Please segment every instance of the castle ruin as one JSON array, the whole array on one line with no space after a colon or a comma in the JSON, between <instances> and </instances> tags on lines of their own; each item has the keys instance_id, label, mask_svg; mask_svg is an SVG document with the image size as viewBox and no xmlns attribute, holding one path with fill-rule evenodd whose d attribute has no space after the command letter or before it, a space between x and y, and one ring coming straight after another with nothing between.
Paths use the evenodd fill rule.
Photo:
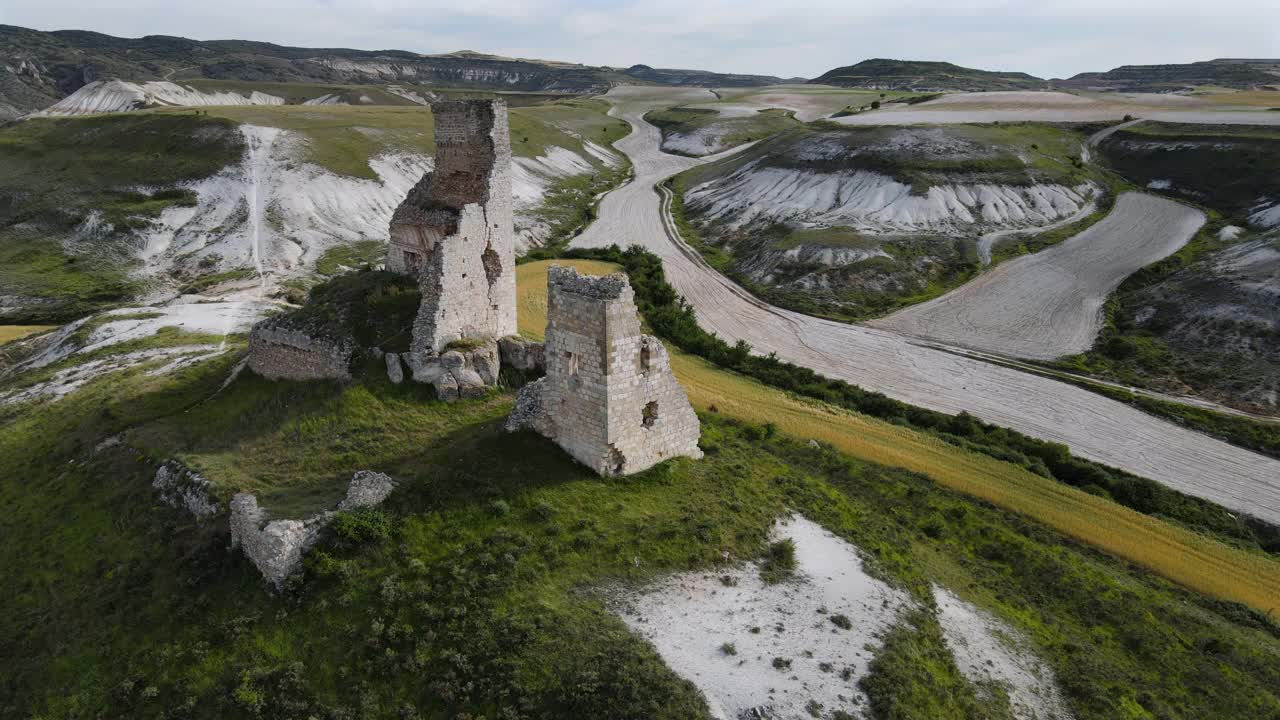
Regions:
<instances>
[{"instance_id":1,"label":"castle ruin","mask_svg":"<svg viewBox=\"0 0 1280 720\"><path fill-rule=\"evenodd\" d=\"M685 394L672 373L664 346L656 337L642 334L632 291L625 274L617 273L603 277L580 276L572 267L551 266L548 278L548 318L545 347L546 377L522 388L506 428L511 431L529 427L552 439L577 460L604 476L625 475L639 472L669 458L680 456L699 458L700 423Z\"/></svg>"},{"instance_id":2,"label":"castle ruin","mask_svg":"<svg viewBox=\"0 0 1280 720\"><path fill-rule=\"evenodd\" d=\"M421 305L413 330L411 352L423 356L438 356L449 344L464 340L493 340L516 333L515 286L515 241L511 187L511 154L506 103L498 100L464 100L433 102L436 152L433 171L426 173L394 213L391 223L387 269L416 276L422 293Z\"/></svg>"}]
</instances>

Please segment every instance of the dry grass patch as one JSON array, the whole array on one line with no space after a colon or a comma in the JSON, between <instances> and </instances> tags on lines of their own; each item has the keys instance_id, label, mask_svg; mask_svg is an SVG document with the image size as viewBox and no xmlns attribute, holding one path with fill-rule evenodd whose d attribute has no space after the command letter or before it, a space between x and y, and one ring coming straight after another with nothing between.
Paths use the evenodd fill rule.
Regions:
<instances>
[{"instance_id":1,"label":"dry grass patch","mask_svg":"<svg viewBox=\"0 0 1280 720\"><path fill-rule=\"evenodd\" d=\"M35 335L55 329L58 326L46 325L0 325L0 345L16 340Z\"/></svg>"},{"instance_id":2,"label":"dry grass patch","mask_svg":"<svg viewBox=\"0 0 1280 720\"><path fill-rule=\"evenodd\" d=\"M621 271L620 266L610 262L591 260L562 260L530 262L517 266L517 284L518 288L517 311L519 332L522 336L539 341L543 340L547 321L547 302L546 293L548 269L552 264L574 267L580 274L599 276Z\"/></svg>"}]
</instances>

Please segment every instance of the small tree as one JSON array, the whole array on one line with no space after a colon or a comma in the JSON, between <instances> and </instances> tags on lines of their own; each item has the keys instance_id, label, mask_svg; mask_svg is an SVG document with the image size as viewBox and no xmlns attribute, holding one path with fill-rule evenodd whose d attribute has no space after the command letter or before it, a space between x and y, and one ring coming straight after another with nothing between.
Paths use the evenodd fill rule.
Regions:
<instances>
[{"instance_id":1,"label":"small tree","mask_svg":"<svg viewBox=\"0 0 1280 720\"><path fill-rule=\"evenodd\" d=\"M876 100L871 103L871 107L873 110L878 109L880 108L881 104L879 100Z\"/></svg>"}]
</instances>

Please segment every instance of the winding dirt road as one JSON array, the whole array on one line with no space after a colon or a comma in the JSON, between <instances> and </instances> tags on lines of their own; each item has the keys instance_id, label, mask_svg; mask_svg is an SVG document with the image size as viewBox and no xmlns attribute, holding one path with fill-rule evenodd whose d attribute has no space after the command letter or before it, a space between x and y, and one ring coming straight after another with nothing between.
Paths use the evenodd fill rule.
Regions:
<instances>
[{"instance_id":1,"label":"winding dirt road","mask_svg":"<svg viewBox=\"0 0 1280 720\"><path fill-rule=\"evenodd\" d=\"M603 198L598 219L573 245L587 247L642 245L662 257L669 280L696 309L701 325L731 342L743 339L758 352L775 352L783 359L916 405L950 413L965 411L985 420L1041 438L1067 444L1078 455L1117 467L1274 523L1280 523L1280 462L1162 421L1130 407L1076 387L919 344L891 331L823 320L776 308L755 298L714 270L669 230L656 184L669 176L709 160L672 156L660 152L660 132L641 117L649 109L694 100L689 90L674 101L647 89L619 88L607 97L615 102L614 114L632 124L633 134L615 144L634 162L635 180Z\"/></svg>"}]
</instances>

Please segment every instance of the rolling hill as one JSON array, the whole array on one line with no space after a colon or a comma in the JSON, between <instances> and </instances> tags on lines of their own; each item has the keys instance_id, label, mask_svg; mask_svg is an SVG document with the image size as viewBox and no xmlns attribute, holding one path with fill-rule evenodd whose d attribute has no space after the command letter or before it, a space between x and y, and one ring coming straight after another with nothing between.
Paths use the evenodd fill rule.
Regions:
<instances>
[{"instance_id":1,"label":"rolling hill","mask_svg":"<svg viewBox=\"0 0 1280 720\"><path fill-rule=\"evenodd\" d=\"M1216 59L1208 61L1181 64L1135 65L1122 66L1105 72L1082 73L1065 80L1054 80L1055 85L1079 89L1093 89L1154 92L1169 92L1204 86L1212 86L1239 89L1251 89L1280 88L1280 59Z\"/></svg>"},{"instance_id":2,"label":"rolling hill","mask_svg":"<svg viewBox=\"0 0 1280 720\"><path fill-rule=\"evenodd\" d=\"M150 36L134 39L76 30L46 32L0 24L0 120L45 108L95 80L157 81L170 80L179 83L214 80L259 83L296 83L335 85L400 83L420 86L570 93L600 93L617 84L654 83L672 85L749 86L781 82L781 78L717 73L692 70L664 70L638 65L626 70L555 61L503 57L468 51L429 55L396 50L360 50L344 48L302 48L239 40L198 41L180 37Z\"/></svg>"},{"instance_id":3,"label":"rolling hill","mask_svg":"<svg viewBox=\"0 0 1280 720\"><path fill-rule=\"evenodd\" d=\"M886 90L951 91L1037 90L1046 87L1046 81L1024 73L988 71L962 67L948 62L878 59L865 60L854 65L835 68L814 79L809 83L847 87L856 87Z\"/></svg>"}]
</instances>

